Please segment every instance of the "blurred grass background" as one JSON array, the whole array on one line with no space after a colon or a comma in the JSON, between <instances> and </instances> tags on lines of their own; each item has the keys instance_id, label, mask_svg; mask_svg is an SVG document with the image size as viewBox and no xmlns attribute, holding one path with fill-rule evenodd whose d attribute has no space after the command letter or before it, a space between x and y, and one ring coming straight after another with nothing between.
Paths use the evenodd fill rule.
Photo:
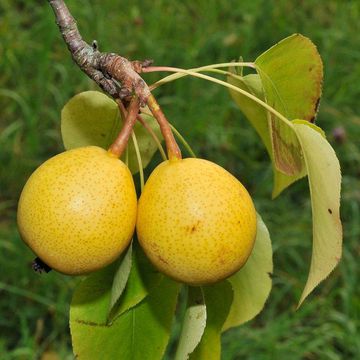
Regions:
<instances>
[{"instance_id":1,"label":"blurred grass background","mask_svg":"<svg viewBox=\"0 0 360 360\"><path fill-rule=\"evenodd\" d=\"M295 308L305 282L311 255L311 211L307 183L303 179L275 200L271 201L272 173L264 147L223 88L197 79L186 78L163 87L156 92L165 113L189 141L198 155L219 163L241 179L255 198L257 208L268 226L273 241L275 270L273 290L262 314L248 324L228 332L223 337L223 359L360 359L360 293L359 288L360 218L360 114L358 105L360 96L360 1L272 0L245 1L221 0L176 1L68 0L68 4L86 41L97 39L101 51L114 51L132 59L154 58L156 65L191 67L237 59L240 55L249 61L286 36L299 32L311 38L317 46L324 62L325 73L324 92L317 122L326 132L340 159L343 174L342 217L344 224L344 254L340 265L296 313ZM63 150L60 136L59 121L61 108L71 96L79 92L95 88L93 83L74 65L56 27L51 9L45 1L0 0L0 282L0 359L72 359L68 326L68 311L72 290L78 281L55 273L39 276L29 269L33 255L22 243L16 230L15 215L17 199L26 180L33 170L46 159ZM148 74L146 80L155 81L160 75Z\"/></svg>"}]
</instances>

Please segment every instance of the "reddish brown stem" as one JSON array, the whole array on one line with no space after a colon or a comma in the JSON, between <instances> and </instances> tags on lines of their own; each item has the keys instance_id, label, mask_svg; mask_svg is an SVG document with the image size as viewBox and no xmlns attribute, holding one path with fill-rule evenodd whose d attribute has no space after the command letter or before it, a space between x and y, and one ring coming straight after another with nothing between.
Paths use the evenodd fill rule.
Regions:
<instances>
[{"instance_id":1,"label":"reddish brown stem","mask_svg":"<svg viewBox=\"0 0 360 360\"><path fill-rule=\"evenodd\" d=\"M165 141L169 160L177 159L181 159L182 157L180 149L175 139L170 126L165 116L155 98L151 93L147 100L147 104L151 112L158 122L160 129Z\"/></svg>"},{"instance_id":2,"label":"reddish brown stem","mask_svg":"<svg viewBox=\"0 0 360 360\"><path fill-rule=\"evenodd\" d=\"M161 145L161 143L154 131L151 127L143 118L140 114L137 117L137 119L149 134L157 145L162 156L165 161L166 159L166 155ZM119 110L120 110L122 118L126 118L127 114L127 111L125 107L121 101L118 101Z\"/></svg>"},{"instance_id":3,"label":"reddish brown stem","mask_svg":"<svg viewBox=\"0 0 360 360\"><path fill-rule=\"evenodd\" d=\"M128 108L127 115L123 127L114 142L110 147L108 151L117 157L120 157L126 148L134 126L136 122L139 109L139 100L137 97L133 97ZM124 106L119 98L117 102L119 106Z\"/></svg>"}]
</instances>

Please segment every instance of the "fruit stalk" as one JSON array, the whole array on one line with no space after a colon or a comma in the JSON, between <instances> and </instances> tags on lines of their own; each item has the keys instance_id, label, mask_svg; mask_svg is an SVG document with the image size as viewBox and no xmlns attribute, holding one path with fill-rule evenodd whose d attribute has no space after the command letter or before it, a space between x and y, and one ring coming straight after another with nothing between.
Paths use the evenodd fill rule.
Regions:
<instances>
[{"instance_id":1,"label":"fruit stalk","mask_svg":"<svg viewBox=\"0 0 360 360\"><path fill-rule=\"evenodd\" d=\"M127 114L125 118L124 124L120 132L114 142L110 147L108 151L117 157L120 157L126 148L127 144L132 132L134 126L136 122L139 110L139 100L135 95L132 99L128 108ZM117 102L118 104L123 103L118 98Z\"/></svg>"},{"instance_id":2,"label":"fruit stalk","mask_svg":"<svg viewBox=\"0 0 360 360\"><path fill-rule=\"evenodd\" d=\"M165 152L161 144L161 142L151 127L143 118L140 114L137 114L137 119L149 134L153 139L156 144L161 155L164 161L167 160ZM127 113L127 111L122 101L117 101L118 106L122 117L126 119Z\"/></svg>"},{"instance_id":3,"label":"fruit stalk","mask_svg":"<svg viewBox=\"0 0 360 360\"><path fill-rule=\"evenodd\" d=\"M163 136L165 141L169 160L180 159L182 158L181 152L179 147L174 137L171 127L155 98L151 93L147 100L147 104L152 113L158 122Z\"/></svg>"}]
</instances>

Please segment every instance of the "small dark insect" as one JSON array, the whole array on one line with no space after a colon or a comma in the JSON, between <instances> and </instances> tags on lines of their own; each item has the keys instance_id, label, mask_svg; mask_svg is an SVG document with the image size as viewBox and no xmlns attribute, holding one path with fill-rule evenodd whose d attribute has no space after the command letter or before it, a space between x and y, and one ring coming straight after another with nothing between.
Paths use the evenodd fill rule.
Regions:
<instances>
[{"instance_id":1,"label":"small dark insect","mask_svg":"<svg viewBox=\"0 0 360 360\"><path fill-rule=\"evenodd\" d=\"M33 270L41 274L41 273L45 272L47 273L51 271L52 269L39 258L37 256L37 258L33 260L32 265Z\"/></svg>"}]
</instances>

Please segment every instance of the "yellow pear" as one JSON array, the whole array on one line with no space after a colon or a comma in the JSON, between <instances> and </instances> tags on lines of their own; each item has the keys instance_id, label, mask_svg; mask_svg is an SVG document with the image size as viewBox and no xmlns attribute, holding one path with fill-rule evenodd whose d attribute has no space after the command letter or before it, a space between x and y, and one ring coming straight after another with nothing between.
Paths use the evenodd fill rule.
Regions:
<instances>
[{"instance_id":1,"label":"yellow pear","mask_svg":"<svg viewBox=\"0 0 360 360\"><path fill-rule=\"evenodd\" d=\"M45 264L58 271L65 274L75 275L88 273L99 269L114 261L128 245L135 229L137 206L137 198L132 176L127 166L113 155L105 150L95 146L89 146L66 151L51 158L41 165L29 178L23 190L19 201L17 218L19 230L23 240Z\"/></svg>"},{"instance_id":2,"label":"yellow pear","mask_svg":"<svg viewBox=\"0 0 360 360\"><path fill-rule=\"evenodd\" d=\"M153 172L146 183L138 204L137 229L138 240L150 260L160 271L177 280L192 285L199 285L213 283L228 277L244 265L252 250L256 234L256 212L251 198L247 191L237 179L223 168L209 161L201 159L189 158L187 159L166 161L160 164Z\"/></svg>"}]
</instances>

